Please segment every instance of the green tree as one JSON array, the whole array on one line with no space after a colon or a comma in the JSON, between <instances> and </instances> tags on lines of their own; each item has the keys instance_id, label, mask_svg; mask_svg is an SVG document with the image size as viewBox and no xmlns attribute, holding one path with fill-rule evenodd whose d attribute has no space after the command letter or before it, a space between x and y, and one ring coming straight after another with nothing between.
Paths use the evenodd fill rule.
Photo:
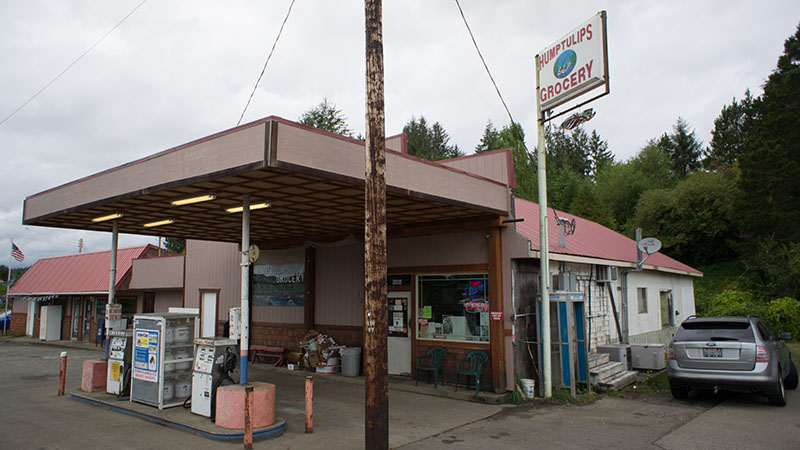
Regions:
<instances>
[{"instance_id":1,"label":"green tree","mask_svg":"<svg viewBox=\"0 0 800 450\"><path fill-rule=\"evenodd\" d=\"M643 193L636 207L635 224L643 229L645 233L661 240L665 252L682 261L692 264L696 264L729 260L735 256L732 243L736 236L737 230L734 224L734 202L737 197L736 168L732 168L715 173L703 172L695 172L672 189L653 189Z\"/></svg>"},{"instance_id":2,"label":"green tree","mask_svg":"<svg viewBox=\"0 0 800 450\"><path fill-rule=\"evenodd\" d=\"M688 123L679 116L673 128L672 133L665 133L659 140L652 142L664 151L672 160L672 174L675 179L683 179L692 172L701 168L700 158L702 151L702 143L697 140L694 130L691 130Z\"/></svg>"},{"instance_id":3,"label":"green tree","mask_svg":"<svg viewBox=\"0 0 800 450\"><path fill-rule=\"evenodd\" d=\"M457 145L449 145L449 136L440 123L436 122L430 126L424 117L420 116L418 120L414 117L404 126L403 131L406 135L408 140L408 153L414 156L432 161L457 157L465 155L460 150Z\"/></svg>"},{"instance_id":4,"label":"green tree","mask_svg":"<svg viewBox=\"0 0 800 450\"><path fill-rule=\"evenodd\" d=\"M720 167L733 164L737 162L742 151L747 133L746 127L749 119L752 114L753 98L749 90L747 90L743 99L738 102L734 96L731 104L724 106L719 116L715 119L710 146L706 150L703 165L706 169L715 170Z\"/></svg>"},{"instance_id":5,"label":"green tree","mask_svg":"<svg viewBox=\"0 0 800 450\"><path fill-rule=\"evenodd\" d=\"M622 163L613 162L600 168L595 180L595 192L598 200L607 210L614 219L607 223L616 225L615 230L631 235L632 231L636 227L633 221L635 210L640 197L643 193L651 189L674 187L675 183L670 174L672 165L669 156L656 145L650 144L641 150L637 155Z\"/></svg>"},{"instance_id":6,"label":"green tree","mask_svg":"<svg viewBox=\"0 0 800 450\"><path fill-rule=\"evenodd\" d=\"M601 139L596 130L593 130L588 142L588 158L590 163L589 168L589 175L594 181L598 174L603 168L613 164L614 160L614 155L608 148L607 141Z\"/></svg>"},{"instance_id":7,"label":"green tree","mask_svg":"<svg viewBox=\"0 0 800 450\"><path fill-rule=\"evenodd\" d=\"M740 186L743 193L739 204L740 218L739 224L750 240L760 236L772 236L779 241L800 242L800 132L800 26L793 35L784 42L784 54L779 57L777 67L769 76L760 99L754 101L752 119L748 125L748 132L739 158L741 170Z\"/></svg>"},{"instance_id":8,"label":"green tree","mask_svg":"<svg viewBox=\"0 0 800 450\"><path fill-rule=\"evenodd\" d=\"M335 104L329 102L325 97L322 102L316 106L303 113L298 120L303 124L328 131L345 136L352 137L354 133L348 127L346 118L341 110L336 109Z\"/></svg>"},{"instance_id":9,"label":"green tree","mask_svg":"<svg viewBox=\"0 0 800 450\"><path fill-rule=\"evenodd\" d=\"M500 134L492 124L491 120L489 120L485 128L484 133L479 144L475 147L475 153L481 153L487 151L496 149L503 148L500 144Z\"/></svg>"},{"instance_id":10,"label":"green tree","mask_svg":"<svg viewBox=\"0 0 800 450\"><path fill-rule=\"evenodd\" d=\"M169 237L164 239L164 248L175 253L181 254L185 253L185 239Z\"/></svg>"},{"instance_id":11,"label":"green tree","mask_svg":"<svg viewBox=\"0 0 800 450\"><path fill-rule=\"evenodd\" d=\"M568 211L573 214L586 219L594 221L614 230L617 226L612 213L605 205L600 202L596 194L594 184L585 179L580 185L572 200Z\"/></svg>"}]
</instances>

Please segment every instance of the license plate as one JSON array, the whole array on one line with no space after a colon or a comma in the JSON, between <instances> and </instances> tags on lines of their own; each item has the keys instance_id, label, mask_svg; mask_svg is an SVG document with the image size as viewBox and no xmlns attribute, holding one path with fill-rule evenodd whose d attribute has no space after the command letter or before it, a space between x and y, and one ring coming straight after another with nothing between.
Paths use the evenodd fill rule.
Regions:
<instances>
[{"instance_id":1,"label":"license plate","mask_svg":"<svg viewBox=\"0 0 800 450\"><path fill-rule=\"evenodd\" d=\"M703 351L703 357L721 358L722 356L722 349L716 348L704 348Z\"/></svg>"}]
</instances>

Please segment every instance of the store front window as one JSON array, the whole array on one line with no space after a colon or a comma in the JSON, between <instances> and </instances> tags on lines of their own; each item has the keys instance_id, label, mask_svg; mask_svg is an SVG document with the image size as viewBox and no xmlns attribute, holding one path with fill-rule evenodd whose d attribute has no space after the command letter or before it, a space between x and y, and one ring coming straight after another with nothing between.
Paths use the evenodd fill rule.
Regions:
<instances>
[{"instance_id":1,"label":"store front window","mask_svg":"<svg viewBox=\"0 0 800 450\"><path fill-rule=\"evenodd\" d=\"M431 339L478 342L489 342L489 327L490 319L487 274L459 274L455 275L430 275L418 276L418 285L417 338L422 339Z\"/></svg>"}]
</instances>

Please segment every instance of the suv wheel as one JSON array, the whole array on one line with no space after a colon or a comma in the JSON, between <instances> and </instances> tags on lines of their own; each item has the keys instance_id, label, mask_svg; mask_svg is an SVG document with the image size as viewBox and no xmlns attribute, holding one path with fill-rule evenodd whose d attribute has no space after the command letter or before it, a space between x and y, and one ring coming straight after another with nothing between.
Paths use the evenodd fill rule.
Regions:
<instances>
[{"instance_id":1,"label":"suv wheel","mask_svg":"<svg viewBox=\"0 0 800 450\"><path fill-rule=\"evenodd\" d=\"M776 393L768 395L768 399L770 404L776 406L786 406L786 400L783 377L779 377L776 387Z\"/></svg>"},{"instance_id":2,"label":"suv wheel","mask_svg":"<svg viewBox=\"0 0 800 450\"><path fill-rule=\"evenodd\" d=\"M794 390L798 387L798 372L794 362L790 360L790 367L789 373L786 378L784 382L786 388Z\"/></svg>"}]
</instances>

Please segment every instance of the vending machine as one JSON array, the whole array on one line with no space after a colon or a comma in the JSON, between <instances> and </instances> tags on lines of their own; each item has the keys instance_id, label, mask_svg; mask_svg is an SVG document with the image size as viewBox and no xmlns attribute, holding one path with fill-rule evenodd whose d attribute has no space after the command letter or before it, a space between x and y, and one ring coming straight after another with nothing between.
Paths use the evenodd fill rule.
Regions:
<instances>
[{"instance_id":1,"label":"vending machine","mask_svg":"<svg viewBox=\"0 0 800 450\"><path fill-rule=\"evenodd\" d=\"M214 417L217 388L225 382L229 384L234 384L239 375L233 373L237 367L236 340L223 338L195 338L196 349L193 367L192 382L192 389L191 412L207 417Z\"/></svg>"},{"instance_id":2,"label":"vending machine","mask_svg":"<svg viewBox=\"0 0 800 450\"><path fill-rule=\"evenodd\" d=\"M110 330L109 355L107 373L107 380L106 389L107 393L117 395L125 394L130 388L131 357L132 351L132 342L133 330Z\"/></svg>"},{"instance_id":3,"label":"vending machine","mask_svg":"<svg viewBox=\"0 0 800 450\"><path fill-rule=\"evenodd\" d=\"M160 409L182 405L191 394L191 383L194 342L199 330L197 314L179 313L153 313L134 315L131 390L130 400L157 407Z\"/></svg>"}]
</instances>

